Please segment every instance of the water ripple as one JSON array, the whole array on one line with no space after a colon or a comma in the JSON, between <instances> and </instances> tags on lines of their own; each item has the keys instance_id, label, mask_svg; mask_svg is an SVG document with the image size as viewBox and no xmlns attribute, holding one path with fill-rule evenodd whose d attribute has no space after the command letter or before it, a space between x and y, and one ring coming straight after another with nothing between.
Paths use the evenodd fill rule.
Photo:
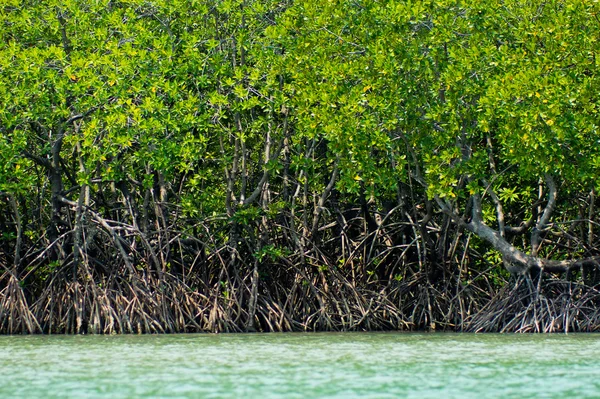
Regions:
<instances>
[{"instance_id":1,"label":"water ripple","mask_svg":"<svg viewBox=\"0 0 600 399\"><path fill-rule=\"evenodd\" d=\"M189 335L137 336L43 336L0 337L0 398L116 398L307 398L465 398L600 398L599 336L590 334L554 335L502 335L375 333L318 333L312 334Z\"/></svg>"}]
</instances>

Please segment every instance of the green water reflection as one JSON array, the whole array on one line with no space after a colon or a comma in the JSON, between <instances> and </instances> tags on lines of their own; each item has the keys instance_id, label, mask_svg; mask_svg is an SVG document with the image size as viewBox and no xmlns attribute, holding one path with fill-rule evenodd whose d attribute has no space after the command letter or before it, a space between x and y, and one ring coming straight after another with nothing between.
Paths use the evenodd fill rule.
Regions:
<instances>
[{"instance_id":1,"label":"green water reflection","mask_svg":"<svg viewBox=\"0 0 600 399\"><path fill-rule=\"evenodd\" d=\"M0 398L303 398L307 397L348 398L594 398L600 397L600 335L491 335L376 333L318 333L312 334L191 335L135 336L35 336L0 337Z\"/></svg>"}]
</instances>

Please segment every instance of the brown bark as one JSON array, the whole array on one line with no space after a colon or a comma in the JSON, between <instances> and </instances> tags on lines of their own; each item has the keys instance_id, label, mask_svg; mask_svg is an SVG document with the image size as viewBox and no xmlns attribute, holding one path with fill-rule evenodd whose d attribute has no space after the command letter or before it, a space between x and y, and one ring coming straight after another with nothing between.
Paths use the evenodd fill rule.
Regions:
<instances>
[{"instance_id":1,"label":"brown bark","mask_svg":"<svg viewBox=\"0 0 600 399\"><path fill-rule=\"evenodd\" d=\"M462 226L490 244L495 249L501 253L506 269L513 274L522 275L529 273L534 270L540 270L544 272L565 273L586 266L600 267L600 256L581 259L559 260L546 259L538 256L537 252L529 254L511 244L500 232L491 228L483 222L481 199L480 194L476 194L471 197L472 205L471 220L467 222L461 217L446 203L438 198L438 203L446 214L450 216L454 222ZM548 226L551 214L556 204L556 187L551 177L546 176L546 180L549 187L549 201L532 234L532 246L537 245L538 250L541 240L540 235Z\"/></svg>"}]
</instances>

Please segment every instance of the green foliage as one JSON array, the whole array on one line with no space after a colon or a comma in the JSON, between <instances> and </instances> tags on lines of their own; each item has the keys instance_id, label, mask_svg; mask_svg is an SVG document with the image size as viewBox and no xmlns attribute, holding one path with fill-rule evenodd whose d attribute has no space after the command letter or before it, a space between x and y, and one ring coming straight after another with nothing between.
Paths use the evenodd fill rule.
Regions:
<instances>
[{"instance_id":1,"label":"green foliage","mask_svg":"<svg viewBox=\"0 0 600 399\"><path fill-rule=\"evenodd\" d=\"M598 107L594 98L598 85L596 51L598 44L597 5L593 3L553 1L542 4L517 1L493 5L473 1L461 2L333 2L301 1L287 13L266 33L287 50L279 65L292 80L289 89L299 131L296 137L324 137L330 152L340 158L342 169L339 187L351 192L358 190L358 182L365 181L377 195L386 189L393 189L407 159L406 146L411 147L424 171L431 196L458 197L465 188L460 176L488 179L497 172L490 170L488 136L497 160L497 169L511 175L503 180L510 183L515 178L535 180L548 171L576 184L597 184L598 169L597 136ZM509 183L499 188L505 200L513 201L517 198Z\"/></svg>"},{"instance_id":2,"label":"green foliage","mask_svg":"<svg viewBox=\"0 0 600 399\"><path fill-rule=\"evenodd\" d=\"M246 256L274 262L287 255L287 243L301 249L337 241L319 230L321 217L340 224L344 211L358 206L389 210L402 203L398 218L422 218L423 208L416 205L420 198L447 200L460 213L466 213L471 195L482 194L484 219L490 225L498 220L494 194L504 206L507 225L540 216L540 178L549 173L561 184L560 219L576 219L582 211L570 199L600 186L599 119L599 6L597 2L553 0L544 2L510 0L492 4L478 1L274 0L110 0L22 1L7 0L0 8L0 192L23 197L19 203L27 244L45 246L61 237L68 244L56 256L62 261L73 260L78 201L86 202L86 210L113 220L119 234L146 234L159 251L166 251L161 269L176 270L171 248L183 232L207 236L206 245L229 245L234 260ZM2 238L16 244L15 214L2 218ZM48 275L58 266L52 258L39 274ZM134 266L145 271L155 266L147 258ZM238 233L255 242L242 250ZM350 263L367 261L363 258L339 255ZM485 260L499 262L494 254L483 251ZM140 255L140 239L129 253ZM86 231L82 240L101 240ZM405 274L393 271L399 283Z\"/></svg>"},{"instance_id":3,"label":"green foliage","mask_svg":"<svg viewBox=\"0 0 600 399\"><path fill-rule=\"evenodd\" d=\"M283 258L290 255L290 251L285 248L278 248L272 245L266 245L259 250L254 253L254 257L260 262L262 262L266 259L273 261L277 261L278 259Z\"/></svg>"}]
</instances>

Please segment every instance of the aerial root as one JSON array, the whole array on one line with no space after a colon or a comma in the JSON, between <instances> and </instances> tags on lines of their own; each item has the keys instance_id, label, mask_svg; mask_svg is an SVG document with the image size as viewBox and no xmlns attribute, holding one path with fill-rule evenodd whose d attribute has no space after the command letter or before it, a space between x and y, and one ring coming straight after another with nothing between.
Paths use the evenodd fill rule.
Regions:
<instances>
[{"instance_id":1,"label":"aerial root","mask_svg":"<svg viewBox=\"0 0 600 399\"><path fill-rule=\"evenodd\" d=\"M536 286L532 284L528 277L520 277L514 285L505 287L485 306L468 321L466 330L476 332L519 332L526 333L531 332L540 333L563 332L585 332L598 331L600 324L600 312L597 310L600 304L600 291L595 287L591 287L580 283L558 280L546 282L540 285L539 293Z\"/></svg>"}]
</instances>

